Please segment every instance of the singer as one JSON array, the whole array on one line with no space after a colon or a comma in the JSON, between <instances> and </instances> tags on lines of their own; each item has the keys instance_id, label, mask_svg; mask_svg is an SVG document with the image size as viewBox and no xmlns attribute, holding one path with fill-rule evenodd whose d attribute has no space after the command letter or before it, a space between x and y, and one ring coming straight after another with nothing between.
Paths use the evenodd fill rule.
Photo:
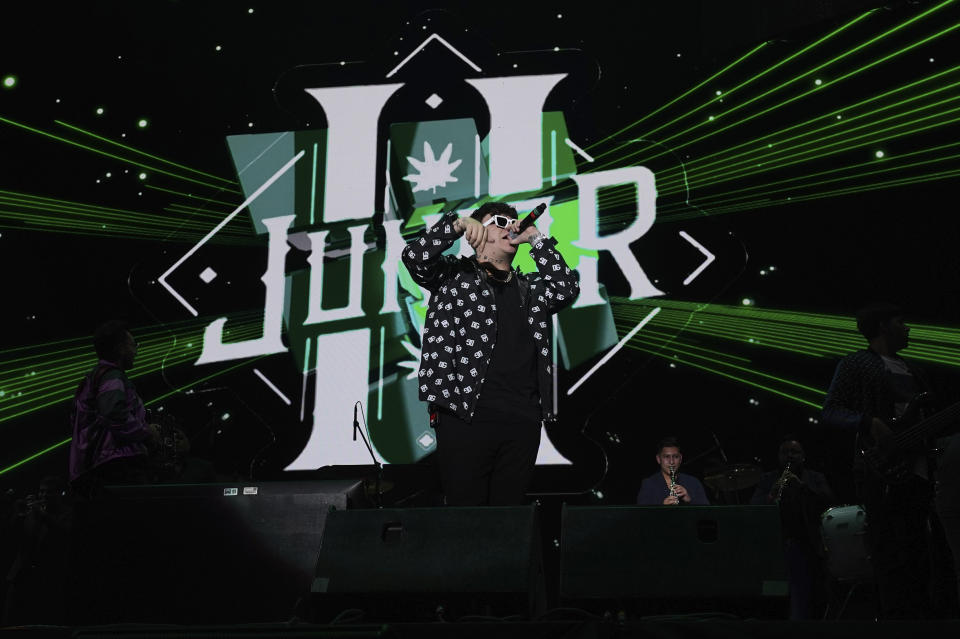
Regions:
<instances>
[{"instance_id":1,"label":"singer","mask_svg":"<svg viewBox=\"0 0 960 639\"><path fill-rule=\"evenodd\" d=\"M553 420L551 315L573 303L579 294L579 274L567 266L552 240L543 235L532 225L522 229L515 208L501 202L487 202L466 218L450 212L408 244L401 258L415 281L432 293L422 337L419 396L428 406L436 433L438 466L446 504L461 506L522 504L531 480L539 446L542 420ZM539 273L526 275L511 267L519 244L528 243ZM461 235L475 251L474 257L460 259L442 255Z\"/></svg>"}]
</instances>

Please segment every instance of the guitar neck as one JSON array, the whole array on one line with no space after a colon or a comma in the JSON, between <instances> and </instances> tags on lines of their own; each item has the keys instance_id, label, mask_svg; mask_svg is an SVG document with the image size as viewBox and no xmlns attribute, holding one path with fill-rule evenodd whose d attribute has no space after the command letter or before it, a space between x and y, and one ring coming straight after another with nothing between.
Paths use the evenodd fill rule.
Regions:
<instances>
[{"instance_id":1,"label":"guitar neck","mask_svg":"<svg viewBox=\"0 0 960 639\"><path fill-rule=\"evenodd\" d=\"M927 437L937 432L946 426L955 421L960 417L960 401L928 418L901 432L895 435L895 440L897 445L901 445Z\"/></svg>"}]
</instances>

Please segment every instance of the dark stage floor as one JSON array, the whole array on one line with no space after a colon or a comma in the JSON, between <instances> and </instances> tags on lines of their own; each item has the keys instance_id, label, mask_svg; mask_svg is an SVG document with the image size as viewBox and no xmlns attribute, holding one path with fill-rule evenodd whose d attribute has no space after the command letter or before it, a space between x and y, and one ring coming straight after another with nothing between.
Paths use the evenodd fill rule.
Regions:
<instances>
[{"instance_id":1,"label":"dark stage floor","mask_svg":"<svg viewBox=\"0 0 960 639\"><path fill-rule=\"evenodd\" d=\"M845 639L868 636L880 639L888 637L924 636L938 639L957 636L960 629L959 621L918 621L878 622L852 621L830 622L787 622L713 619L708 617L668 618L622 622L586 619L578 621L422 623L313 625L309 624L270 624L227 626L183 626L137 625L72 627L29 627L4 629L3 633L11 636L89 639L154 638L179 639L289 637L345 638L356 639L383 637L438 639L452 638L467 639L494 637L589 639L608 639L633 637L649 639L726 639L730 638L783 639L817 637L821 639Z\"/></svg>"}]
</instances>

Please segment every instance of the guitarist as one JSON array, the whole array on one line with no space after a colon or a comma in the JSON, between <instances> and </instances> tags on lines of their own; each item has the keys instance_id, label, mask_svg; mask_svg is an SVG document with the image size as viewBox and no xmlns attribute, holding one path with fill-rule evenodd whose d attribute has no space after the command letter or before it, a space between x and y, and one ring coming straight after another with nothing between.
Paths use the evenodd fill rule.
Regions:
<instances>
[{"instance_id":1,"label":"guitarist","mask_svg":"<svg viewBox=\"0 0 960 639\"><path fill-rule=\"evenodd\" d=\"M69 466L70 480L76 493L82 497L93 497L104 485L115 484L147 483L149 478L147 463L148 448L156 448L159 443L158 432L147 424L144 405L126 371L132 368L138 344L123 322L112 320L99 326L94 335L94 346L99 360L96 366L79 383L71 414L73 437L71 443Z\"/></svg>"},{"instance_id":2,"label":"guitarist","mask_svg":"<svg viewBox=\"0 0 960 639\"><path fill-rule=\"evenodd\" d=\"M932 495L930 472L925 456L920 451L907 451L906 460L912 471L905 481L891 483L869 468L860 456L855 462L858 494L867 513L868 526L866 539L877 581L881 616L888 618L915 618L927 616L930 607L928 594L929 558L926 530ZM903 415L912 398L927 390L929 386L922 373L897 354L908 345L909 328L904 324L902 309L892 304L877 304L859 310L856 315L857 328L869 343L867 348L845 356L838 365L829 388L823 409L823 418L828 425L857 431L858 449L876 445L883 451L889 447L893 435L892 422Z\"/></svg>"}]
</instances>

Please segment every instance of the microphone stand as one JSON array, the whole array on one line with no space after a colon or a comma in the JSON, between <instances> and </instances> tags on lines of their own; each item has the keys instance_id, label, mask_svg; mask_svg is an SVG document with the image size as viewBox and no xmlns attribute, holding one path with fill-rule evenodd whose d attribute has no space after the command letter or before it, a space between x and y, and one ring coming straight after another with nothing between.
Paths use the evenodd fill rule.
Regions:
<instances>
[{"instance_id":1,"label":"microphone stand","mask_svg":"<svg viewBox=\"0 0 960 639\"><path fill-rule=\"evenodd\" d=\"M711 434L716 445L719 450L720 454L725 465L729 463L727 457L717 436L715 433L711 433Z\"/></svg>"},{"instance_id":2,"label":"microphone stand","mask_svg":"<svg viewBox=\"0 0 960 639\"><path fill-rule=\"evenodd\" d=\"M382 480L383 476L383 466L377 459L368 440L362 430L360 429L357 417L357 409L361 401L357 401L354 406L353 431L353 441L357 441L358 432L369 453L373 462L377 469L375 489L376 491L376 504L377 508L383 508Z\"/></svg>"}]
</instances>

